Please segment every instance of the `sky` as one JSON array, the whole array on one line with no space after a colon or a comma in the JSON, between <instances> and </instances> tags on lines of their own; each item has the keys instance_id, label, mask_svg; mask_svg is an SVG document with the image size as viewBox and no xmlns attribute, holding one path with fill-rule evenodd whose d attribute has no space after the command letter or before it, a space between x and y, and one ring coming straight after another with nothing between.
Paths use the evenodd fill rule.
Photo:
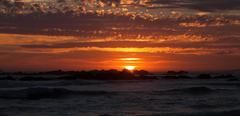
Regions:
<instances>
[{"instance_id":1,"label":"sky","mask_svg":"<svg viewBox=\"0 0 240 116\"><path fill-rule=\"evenodd\" d=\"M143 69L151 71L184 70L195 71L240 70L240 0L0 0L0 70L13 71L41 71L56 70L60 69L65 70L81 70L104 69L122 69L126 66L136 66L136 69Z\"/></svg>"}]
</instances>

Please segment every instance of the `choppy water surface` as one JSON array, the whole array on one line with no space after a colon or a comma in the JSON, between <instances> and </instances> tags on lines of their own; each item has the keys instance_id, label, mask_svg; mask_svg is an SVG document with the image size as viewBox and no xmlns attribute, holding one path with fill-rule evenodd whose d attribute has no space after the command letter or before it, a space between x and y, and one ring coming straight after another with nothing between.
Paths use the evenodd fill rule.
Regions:
<instances>
[{"instance_id":1,"label":"choppy water surface","mask_svg":"<svg viewBox=\"0 0 240 116\"><path fill-rule=\"evenodd\" d=\"M4 81L0 81L0 115L3 116L88 116L109 115L126 116L124 115L133 116L137 115L144 116L156 116L160 115L163 116L168 115L172 116L187 115L201 116L226 115L236 116L240 115L240 82L236 81L216 80L213 79L209 80L199 80L163 80L141 81L88 81L84 80L70 81L40 81L36 82Z\"/></svg>"}]
</instances>

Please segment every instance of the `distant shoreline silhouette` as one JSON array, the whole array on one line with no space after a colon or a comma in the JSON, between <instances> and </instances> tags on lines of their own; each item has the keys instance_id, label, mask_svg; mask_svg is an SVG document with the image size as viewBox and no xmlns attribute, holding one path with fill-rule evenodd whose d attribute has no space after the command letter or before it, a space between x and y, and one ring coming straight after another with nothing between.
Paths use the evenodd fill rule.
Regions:
<instances>
[{"instance_id":1,"label":"distant shoreline silhouette","mask_svg":"<svg viewBox=\"0 0 240 116\"><path fill-rule=\"evenodd\" d=\"M131 71L126 69L121 70L121 71L115 69L111 69L109 70L100 70L80 71L64 71L60 70L44 72L36 72L32 73L26 72L0 72L0 80L8 80L29 81L40 81L61 80L75 80L79 79L86 80L150 80L165 79L169 80L174 79L226 79L229 81L238 81L239 79L233 75L231 74L225 74L213 75L206 73L197 74L193 76L186 71L169 71L164 73L158 74L151 73L145 70L135 70Z\"/></svg>"},{"instance_id":2,"label":"distant shoreline silhouette","mask_svg":"<svg viewBox=\"0 0 240 116\"><path fill-rule=\"evenodd\" d=\"M59 70L55 71L41 72L32 73L20 72L9 73L5 72L0 73L0 77L1 76L0 80L12 80L29 81L46 80L44 81L51 80L74 80L78 79L91 80L142 80L157 79L157 78L153 76L148 76L152 74L147 71L143 70L136 70L130 71L126 69L119 71L115 69L110 69L112 70L99 70L81 71L65 71ZM16 75L21 76L17 78L12 75ZM55 75L54 79L53 77L52 79L50 75Z\"/></svg>"}]
</instances>

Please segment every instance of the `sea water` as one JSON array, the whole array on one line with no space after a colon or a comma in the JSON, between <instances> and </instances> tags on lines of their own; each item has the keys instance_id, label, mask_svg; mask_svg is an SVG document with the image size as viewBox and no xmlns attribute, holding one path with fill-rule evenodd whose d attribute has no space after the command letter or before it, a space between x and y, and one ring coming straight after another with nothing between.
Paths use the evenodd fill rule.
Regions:
<instances>
[{"instance_id":1,"label":"sea water","mask_svg":"<svg viewBox=\"0 0 240 116\"><path fill-rule=\"evenodd\" d=\"M0 81L0 116L187 116L213 116L217 115L224 116L240 116L240 81L228 81L225 79L185 79L167 80L161 79L159 80L146 80L112 81L78 80L73 80L67 81L63 80L53 81L18 81L4 80Z\"/></svg>"}]
</instances>

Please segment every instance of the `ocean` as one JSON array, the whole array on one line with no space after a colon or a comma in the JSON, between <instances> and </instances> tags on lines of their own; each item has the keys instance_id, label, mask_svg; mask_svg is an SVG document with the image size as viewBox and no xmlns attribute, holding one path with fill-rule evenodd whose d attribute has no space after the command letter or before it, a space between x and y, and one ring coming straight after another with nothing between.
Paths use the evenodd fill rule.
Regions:
<instances>
[{"instance_id":1,"label":"ocean","mask_svg":"<svg viewBox=\"0 0 240 116\"><path fill-rule=\"evenodd\" d=\"M0 80L0 116L217 116L240 116L240 81L231 81L224 79L180 79L172 80L160 79L158 80L118 80L114 81L108 80L109 81L87 80L71 80L67 81L65 80L43 81L22 81Z\"/></svg>"}]
</instances>

